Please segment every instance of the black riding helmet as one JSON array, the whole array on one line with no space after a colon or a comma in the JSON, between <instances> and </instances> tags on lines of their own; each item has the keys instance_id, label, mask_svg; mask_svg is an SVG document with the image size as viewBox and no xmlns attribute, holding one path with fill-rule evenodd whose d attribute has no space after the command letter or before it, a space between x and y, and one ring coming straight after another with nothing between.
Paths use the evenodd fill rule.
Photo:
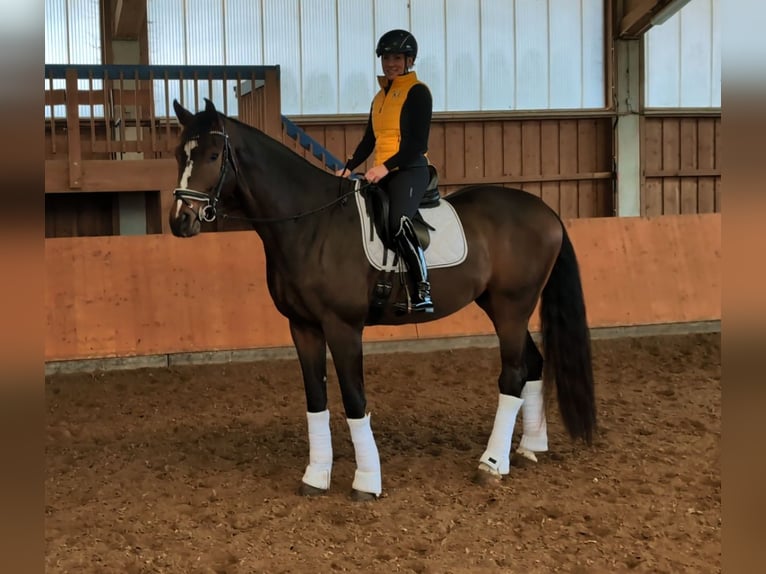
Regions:
<instances>
[{"instance_id":1,"label":"black riding helmet","mask_svg":"<svg viewBox=\"0 0 766 574\"><path fill-rule=\"evenodd\" d=\"M400 53L406 56L412 56L414 62L417 55L418 48L416 39L411 33L405 30L397 29L386 32L381 37L377 43L376 52L378 58L384 54L396 54Z\"/></svg>"}]
</instances>

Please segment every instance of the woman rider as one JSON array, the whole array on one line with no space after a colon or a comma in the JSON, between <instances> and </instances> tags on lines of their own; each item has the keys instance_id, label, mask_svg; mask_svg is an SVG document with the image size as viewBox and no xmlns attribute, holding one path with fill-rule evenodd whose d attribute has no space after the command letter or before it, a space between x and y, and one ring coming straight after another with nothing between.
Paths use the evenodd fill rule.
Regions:
<instances>
[{"instance_id":1,"label":"woman rider","mask_svg":"<svg viewBox=\"0 0 766 574\"><path fill-rule=\"evenodd\" d=\"M380 89L372 101L370 113L364 136L344 169L338 171L337 175L346 177L374 151L374 166L366 172L365 179L380 186L387 191L390 199L389 227L394 233L395 246L406 265L415 287L410 308L400 302L396 306L399 311L406 311L432 313L434 309L431 297L425 257L411 221L424 195L429 180L428 161L426 157L432 114L432 97L429 89L411 69L416 58L418 47L414 36L406 30L395 29L385 33L378 41L375 54L381 58L383 76L377 76Z\"/></svg>"}]
</instances>

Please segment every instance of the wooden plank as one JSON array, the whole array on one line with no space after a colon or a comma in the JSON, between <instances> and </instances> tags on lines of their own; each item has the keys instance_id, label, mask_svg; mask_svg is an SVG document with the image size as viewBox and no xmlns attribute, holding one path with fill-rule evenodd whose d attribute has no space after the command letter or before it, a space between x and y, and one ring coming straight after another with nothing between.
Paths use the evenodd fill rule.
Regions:
<instances>
[{"instance_id":1,"label":"wooden plank","mask_svg":"<svg viewBox=\"0 0 766 574\"><path fill-rule=\"evenodd\" d=\"M693 169L673 169L645 170L645 177L662 178L688 178L711 177L721 177L721 172L717 169L702 169L697 168Z\"/></svg>"},{"instance_id":2,"label":"wooden plank","mask_svg":"<svg viewBox=\"0 0 766 574\"><path fill-rule=\"evenodd\" d=\"M680 120L677 118L664 118L662 121L663 128L662 129L663 136L662 143L662 161L663 169L680 169ZM680 182L679 178L671 177L663 179L663 215L675 215L681 213L680 198Z\"/></svg>"},{"instance_id":3,"label":"wooden plank","mask_svg":"<svg viewBox=\"0 0 766 574\"><path fill-rule=\"evenodd\" d=\"M608 119L594 119L596 134L595 148L594 152L596 161L597 172L612 171L612 154L614 139L612 121ZM597 216L609 217L616 214L616 183L614 174L607 180L598 180L594 185L596 197Z\"/></svg>"},{"instance_id":4,"label":"wooden plank","mask_svg":"<svg viewBox=\"0 0 766 574\"><path fill-rule=\"evenodd\" d=\"M135 40L139 39L142 28L146 23L147 9L147 4L146 0L116 0L114 4L113 29L113 40Z\"/></svg>"},{"instance_id":5,"label":"wooden plank","mask_svg":"<svg viewBox=\"0 0 766 574\"><path fill-rule=\"evenodd\" d=\"M644 151L644 169L646 173L653 171L661 171L663 167L662 164L662 120L658 118L643 118L643 129L644 139L642 148Z\"/></svg>"},{"instance_id":6,"label":"wooden plank","mask_svg":"<svg viewBox=\"0 0 766 574\"><path fill-rule=\"evenodd\" d=\"M446 166L445 149L445 130L444 123L432 123L430 131L429 140L428 156L429 162L435 166L439 175L440 183L445 175Z\"/></svg>"},{"instance_id":7,"label":"wooden plank","mask_svg":"<svg viewBox=\"0 0 766 574\"><path fill-rule=\"evenodd\" d=\"M498 121L490 121L483 124L483 128L484 170L484 177L489 178L496 178L503 175L503 144L502 123Z\"/></svg>"},{"instance_id":8,"label":"wooden plank","mask_svg":"<svg viewBox=\"0 0 766 574\"><path fill-rule=\"evenodd\" d=\"M720 164L720 150L722 149L721 142L721 118L716 118L714 121L714 167L720 169L721 165Z\"/></svg>"},{"instance_id":9,"label":"wooden plank","mask_svg":"<svg viewBox=\"0 0 766 574\"><path fill-rule=\"evenodd\" d=\"M522 139L521 122L509 121L505 121L502 126L503 134L503 174L509 176L521 176L523 167L522 154Z\"/></svg>"},{"instance_id":10,"label":"wooden plank","mask_svg":"<svg viewBox=\"0 0 766 574\"><path fill-rule=\"evenodd\" d=\"M448 180L466 177L464 148L465 142L465 132L463 123L450 123L445 126L445 165L444 176Z\"/></svg>"},{"instance_id":11,"label":"wooden plank","mask_svg":"<svg viewBox=\"0 0 766 574\"><path fill-rule=\"evenodd\" d=\"M85 160L82 166L82 180L78 190L84 192L129 191L162 191L172 189L176 184L177 166L175 159L159 159L155 160ZM66 160L46 160L45 165L45 193L69 193L73 190L68 185L68 168Z\"/></svg>"},{"instance_id":12,"label":"wooden plank","mask_svg":"<svg viewBox=\"0 0 766 574\"><path fill-rule=\"evenodd\" d=\"M529 120L521 122L522 175L542 175L541 158L541 121ZM524 184L522 189L539 197L541 196L541 185L537 183Z\"/></svg>"},{"instance_id":13,"label":"wooden plank","mask_svg":"<svg viewBox=\"0 0 766 574\"><path fill-rule=\"evenodd\" d=\"M619 37L625 39L638 38L651 27L651 19L662 3L662 0L637 0L633 2L625 2L625 12L619 24ZM668 0L663 0L667 3Z\"/></svg>"},{"instance_id":14,"label":"wooden plank","mask_svg":"<svg viewBox=\"0 0 766 574\"><path fill-rule=\"evenodd\" d=\"M328 125L325 129L325 148L342 163L345 163L344 151L345 147L345 131L341 125Z\"/></svg>"},{"instance_id":15,"label":"wooden plank","mask_svg":"<svg viewBox=\"0 0 766 574\"><path fill-rule=\"evenodd\" d=\"M717 122L713 119L707 118L699 118L697 128L697 142L696 149L698 160L697 167L701 170L711 170L715 168L715 126Z\"/></svg>"},{"instance_id":16,"label":"wooden plank","mask_svg":"<svg viewBox=\"0 0 766 574\"><path fill-rule=\"evenodd\" d=\"M679 11L690 0L625 0L623 7L623 15L618 28L618 37L622 39L637 39L641 37L654 25L653 20L664 8L666 12L663 16L662 23Z\"/></svg>"},{"instance_id":17,"label":"wooden plank","mask_svg":"<svg viewBox=\"0 0 766 574\"><path fill-rule=\"evenodd\" d=\"M584 172L595 171L597 166L597 156L595 152L596 143L595 122L591 120L581 120L577 121L578 137L578 147L577 151L578 171ZM595 217L598 213L596 202L597 196L595 188L595 184L591 181L581 181L578 185L578 211L579 217Z\"/></svg>"},{"instance_id":18,"label":"wooden plank","mask_svg":"<svg viewBox=\"0 0 766 574\"><path fill-rule=\"evenodd\" d=\"M699 178L697 185L698 203L697 208L699 213L712 213L716 212L715 192L717 179L708 178Z\"/></svg>"},{"instance_id":19,"label":"wooden plank","mask_svg":"<svg viewBox=\"0 0 766 574\"><path fill-rule=\"evenodd\" d=\"M697 144L698 164L699 170L713 170L715 163L715 120L707 118L700 118L698 121L698 133ZM698 209L700 213L710 213L715 212L715 179L710 177L701 177L699 180L698 199ZM720 174L718 176L720 180Z\"/></svg>"},{"instance_id":20,"label":"wooden plank","mask_svg":"<svg viewBox=\"0 0 766 574\"><path fill-rule=\"evenodd\" d=\"M649 217L654 217L662 215L663 211L662 199L663 195L662 180L657 178L646 178L644 185L644 200L642 204L642 216Z\"/></svg>"},{"instance_id":21,"label":"wooden plank","mask_svg":"<svg viewBox=\"0 0 766 574\"><path fill-rule=\"evenodd\" d=\"M325 134L325 127L321 125L318 126L314 125L306 126L306 130L307 135L319 143L319 144L324 146L326 141ZM301 147L303 153L303 157L311 163L321 169L325 169L323 161L317 158L313 154L313 147L307 150Z\"/></svg>"},{"instance_id":22,"label":"wooden plank","mask_svg":"<svg viewBox=\"0 0 766 574\"><path fill-rule=\"evenodd\" d=\"M478 122L466 122L464 125L464 154L465 178L475 180L478 184L484 176L484 164L485 160L484 145L484 137L482 124Z\"/></svg>"},{"instance_id":23,"label":"wooden plank","mask_svg":"<svg viewBox=\"0 0 766 574\"><path fill-rule=\"evenodd\" d=\"M482 179L481 184L507 184L511 185L518 184L535 184L554 183L559 184L560 182L597 181L612 180L612 172L581 172L579 173L544 175L515 176L486 177ZM477 181L473 178L462 177L464 178L454 178L444 179L446 183L457 185L469 185Z\"/></svg>"},{"instance_id":24,"label":"wooden plank","mask_svg":"<svg viewBox=\"0 0 766 574\"><path fill-rule=\"evenodd\" d=\"M66 110L68 153L68 189L77 189L81 187L82 181L82 161L78 103L76 95L78 91L78 82L76 70L71 69L66 71L66 81L67 101ZM72 97L68 97L71 93Z\"/></svg>"},{"instance_id":25,"label":"wooden plank","mask_svg":"<svg viewBox=\"0 0 766 574\"><path fill-rule=\"evenodd\" d=\"M540 162L541 168L541 174L544 176L557 175L560 173L560 159L559 124L558 120L546 120L541 123L541 158ZM561 213L560 195L559 182L545 182L541 184L541 196L544 202L557 213Z\"/></svg>"},{"instance_id":26,"label":"wooden plank","mask_svg":"<svg viewBox=\"0 0 766 574\"><path fill-rule=\"evenodd\" d=\"M281 97L279 73L277 69L270 68L265 71L265 83L263 88L264 108L264 124L261 129L267 134L274 138L279 140L281 136L282 125L281 118Z\"/></svg>"},{"instance_id":27,"label":"wooden plank","mask_svg":"<svg viewBox=\"0 0 766 574\"><path fill-rule=\"evenodd\" d=\"M363 137L366 128L366 124L354 124L345 126L345 145L344 160L352 156L356 148ZM364 173L366 165L366 163L364 163L355 169L356 171Z\"/></svg>"},{"instance_id":28,"label":"wooden plank","mask_svg":"<svg viewBox=\"0 0 766 574\"><path fill-rule=\"evenodd\" d=\"M680 121L680 170L693 170L698 167L697 152L698 139L697 134L697 120L694 118L682 118ZM680 213L685 214L691 214L698 213L698 183L697 179L685 178L680 181Z\"/></svg>"},{"instance_id":29,"label":"wooden plank","mask_svg":"<svg viewBox=\"0 0 766 574\"><path fill-rule=\"evenodd\" d=\"M577 122L574 120L561 120L559 123L559 147L558 151L560 171L565 174L577 172L577 150L578 146L577 139ZM560 183L560 216L565 219L578 217L578 185L576 181L564 181Z\"/></svg>"},{"instance_id":30,"label":"wooden plank","mask_svg":"<svg viewBox=\"0 0 766 574\"><path fill-rule=\"evenodd\" d=\"M642 120L643 145L642 145L644 165L642 197L641 202L641 216L657 216L662 214L662 180L649 175L650 170L662 171L662 121L658 118L644 118Z\"/></svg>"},{"instance_id":31,"label":"wooden plank","mask_svg":"<svg viewBox=\"0 0 766 574\"><path fill-rule=\"evenodd\" d=\"M714 208L716 213L721 213L721 190L722 182L720 178L715 180L715 188L714 192L715 208Z\"/></svg>"}]
</instances>

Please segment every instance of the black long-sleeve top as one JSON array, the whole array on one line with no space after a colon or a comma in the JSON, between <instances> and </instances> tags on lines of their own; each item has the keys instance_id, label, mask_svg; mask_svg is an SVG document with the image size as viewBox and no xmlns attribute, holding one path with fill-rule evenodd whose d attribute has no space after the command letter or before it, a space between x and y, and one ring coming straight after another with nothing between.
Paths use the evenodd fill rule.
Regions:
<instances>
[{"instance_id":1,"label":"black long-sleeve top","mask_svg":"<svg viewBox=\"0 0 766 574\"><path fill-rule=\"evenodd\" d=\"M425 84L419 83L411 87L402 108L400 118L400 129L401 139L398 152L383 163L389 171L398 168L420 165L427 150L432 114L432 99L430 91ZM376 140L372 125L372 110L371 110L364 135L357 147L347 167L352 171L364 162L374 149Z\"/></svg>"}]
</instances>

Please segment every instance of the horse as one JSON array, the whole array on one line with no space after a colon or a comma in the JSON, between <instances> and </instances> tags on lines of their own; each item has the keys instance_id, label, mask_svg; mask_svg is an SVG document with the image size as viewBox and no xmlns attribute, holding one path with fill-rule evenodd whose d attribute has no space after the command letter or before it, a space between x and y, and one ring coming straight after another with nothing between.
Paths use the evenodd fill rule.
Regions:
<instances>
[{"instance_id":1,"label":"horse","mask_svg":"<svg viewBox=\"0 0 766 574\"><path fill-rule=\"evenodd\" d=\"M363 368L362 330L369 324L394 325L439 320L474 302L489 316L498 338L501 366L498 381L499 393L491 435L474 474L482 484L498 484L509 474L513 432L518 412L522 414L524 432L518 452L536 461L535 453L548 450L544 400L555 391L560 414L571 439L591 444L597 423L589 330L577 257L562 220L539 198L522 190L486 185L468 186L438 200L451 206L460 221L468 251L459 264L429 270L435 312L402 314L390 303L407 298L407 281L381 281L385 272L373 266L362 248L361 212L354 203L365 186L321 169L260 130L221 113L206 99L204 110L193 113L174 100L174 109L182 129L176 152L178 183L168 218L173 235L185 238L199 234L203 224L214 220L221 205L228 204L242 212L263 241L269 293L277 310L286 318L302 372L309 437L309 460L298 490L302 495L322 495L330 489L333 458L326 381L326 363L328 347L334 363L357 463L351 491L352 500L376 500L383 491L380 460L367 408ZM543 356L531 337L528 324L539 300ZM387 297L380 298L380 285L388 286Z\"/></svg>"}]
</instances>

